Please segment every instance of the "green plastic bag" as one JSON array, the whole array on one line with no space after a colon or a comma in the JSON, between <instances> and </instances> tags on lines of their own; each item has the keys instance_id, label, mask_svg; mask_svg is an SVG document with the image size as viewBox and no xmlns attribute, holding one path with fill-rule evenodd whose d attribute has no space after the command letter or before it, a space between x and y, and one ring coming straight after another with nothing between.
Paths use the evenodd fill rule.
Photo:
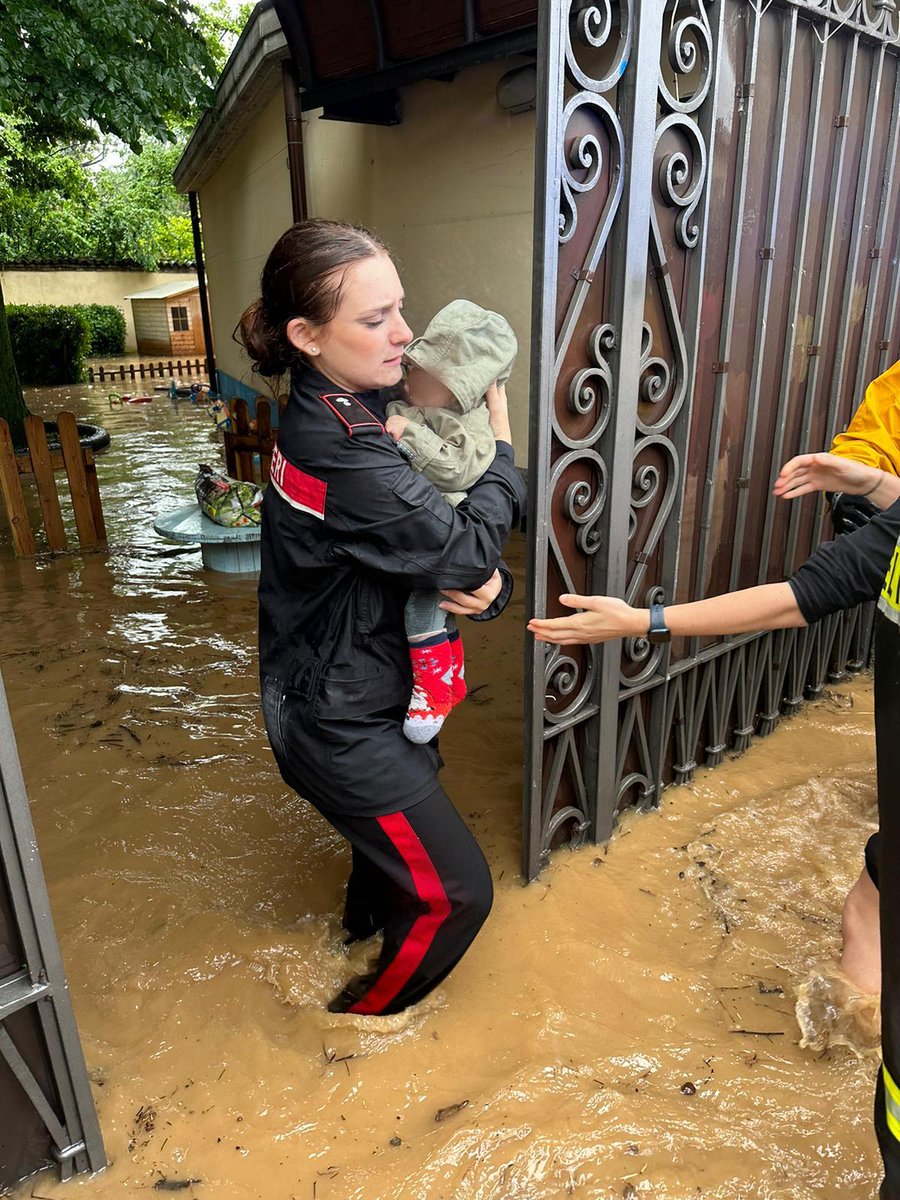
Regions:
<instances>
[{"instance_id":1,"label":"green plastic bag","mask_svg":"<svg viewBox=\"0 0 900 1200\"><path fill-rule=\"evenodd\" d=\"M233 528L260 524L263 493L260 487L253 483L236 480L215 471L211 467L201 464L195 482L195 492L202 511L209 519L222 526Z\"/></svg>"}]
</instances>

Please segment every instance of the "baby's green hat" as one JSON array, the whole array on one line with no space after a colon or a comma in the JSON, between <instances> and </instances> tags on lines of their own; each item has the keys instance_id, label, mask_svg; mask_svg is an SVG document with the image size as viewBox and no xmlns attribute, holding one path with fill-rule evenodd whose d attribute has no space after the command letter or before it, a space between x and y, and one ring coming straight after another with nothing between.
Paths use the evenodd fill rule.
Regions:
<instances>
[{"instance_id":1,"label":"baby's green hat","mask_svg":"<svg viewBox=\"0 0 900 1200\"><path fill-rule=\"evenodd\" d=\"M518 349L516 336L508 321L501 315L464 299L457 299L448 304L435 315L422 335L407 346L404 357L407 362L417 366L444 384L453 394L465 412L481 399L494 381L505 383L513 367Z\"/></svg>"}]
</instances>

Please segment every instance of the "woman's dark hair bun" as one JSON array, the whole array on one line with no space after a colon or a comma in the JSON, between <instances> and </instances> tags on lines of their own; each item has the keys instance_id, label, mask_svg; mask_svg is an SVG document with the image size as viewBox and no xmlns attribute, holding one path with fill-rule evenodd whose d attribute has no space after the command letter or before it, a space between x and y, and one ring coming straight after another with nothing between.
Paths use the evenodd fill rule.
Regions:
<instances>
[{"instance_id":1,"label":"woman's dark hair bun","mask_svg":"<svg viewBox=\"0 0 900 1200\"><path fill-rule=\"evenodd\" d=\"M287 338L287 324L297 317L303 318L314 326L324 325L333 317L339 304L343 278L338 272L358 261L387 251L384 243L374 234L360 226L323 219L311 219L296 223L284 233L273 248L264 266L261 279L261 296L244 311L233 333L234 339L244 346L257 373L267 377L282 375L300 359L300 353Z\"/></svg>"}]
</instances>

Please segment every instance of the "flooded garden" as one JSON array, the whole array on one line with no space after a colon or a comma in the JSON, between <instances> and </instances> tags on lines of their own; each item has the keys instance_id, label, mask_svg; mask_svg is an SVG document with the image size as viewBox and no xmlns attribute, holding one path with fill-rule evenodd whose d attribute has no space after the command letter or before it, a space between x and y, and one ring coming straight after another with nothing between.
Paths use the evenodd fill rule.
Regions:
<instances>
[{"instance_id":1,"label":"flooded garden","mask_svg":"<svg viewBox=\"0 0 900 1200\"><path fill-rule=\"evenodd\" d=\"M660 811L624 818L609 845L559 852L537 882L525 889L519 873L524 587L500 621L465 630L471 698L454 713L443 734L444 784L486 849L497 893L493 913L470 953L433 996L404 1015L380 1018L328 1015L324 1004L375 947L342 948L339 915L349 856L339 836L282 782L268 748L258 705L255 580L204 571L198 552L164 544L151 529L155 515L190 502L198 462L221 463L220 437L204 408L161 394L151 404L109 407L107 385L30 392L31 409L48 419L63 407L109 428L113 443L96 461L109 540L109 553L17 560L3 531L0 658L58 933L110 1165L103 1174L61 1185L49 1171L22 1184L17 1197L83 1196L105 1200L158 1190L235 1200L551 1200L567 1196L786 1200L870 1198L881 1174L870 1114L877 1052L848 1028L824 1052L802 1047L794 1006L811 972L834 960L839 947L841 902L859 869L875 813L871 683L863 676L810 706L744 755L665 795ZM522 578L525 543L515 540L509 558Z\"/></svg>"}]
</instances>

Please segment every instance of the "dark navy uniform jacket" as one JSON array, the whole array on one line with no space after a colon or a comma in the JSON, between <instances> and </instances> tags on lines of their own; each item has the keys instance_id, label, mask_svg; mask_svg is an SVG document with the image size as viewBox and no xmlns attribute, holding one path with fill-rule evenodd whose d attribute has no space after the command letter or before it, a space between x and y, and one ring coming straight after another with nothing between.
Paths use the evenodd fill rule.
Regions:
<instances>
[{"instance_id":1,"label":"dark navy uniform jacket","mask_svg":"<svg viewBox=\"0 0 900 1200\"><path fill-rule=\"evenodd\" d=\"M500 566L504 590L481 620L497 615L509 599L513 580L501 562L501 549L524 508L524 488L508 443L498 443L496 460L455 509L415 470L383 427L385 406L395 389L355 394L343 391L314 370L302 367L294 376L290 399L281 417L269 486L263 503L260 586L260 664L267 729L282 772L288 783L322 809L376 815L408 807L435 790L438 755L434 746L416 746L403 737L401 723L411 693L411 671L402 611L411 588L474 589L485 583Z\"/></svg>"}]
</instances>

